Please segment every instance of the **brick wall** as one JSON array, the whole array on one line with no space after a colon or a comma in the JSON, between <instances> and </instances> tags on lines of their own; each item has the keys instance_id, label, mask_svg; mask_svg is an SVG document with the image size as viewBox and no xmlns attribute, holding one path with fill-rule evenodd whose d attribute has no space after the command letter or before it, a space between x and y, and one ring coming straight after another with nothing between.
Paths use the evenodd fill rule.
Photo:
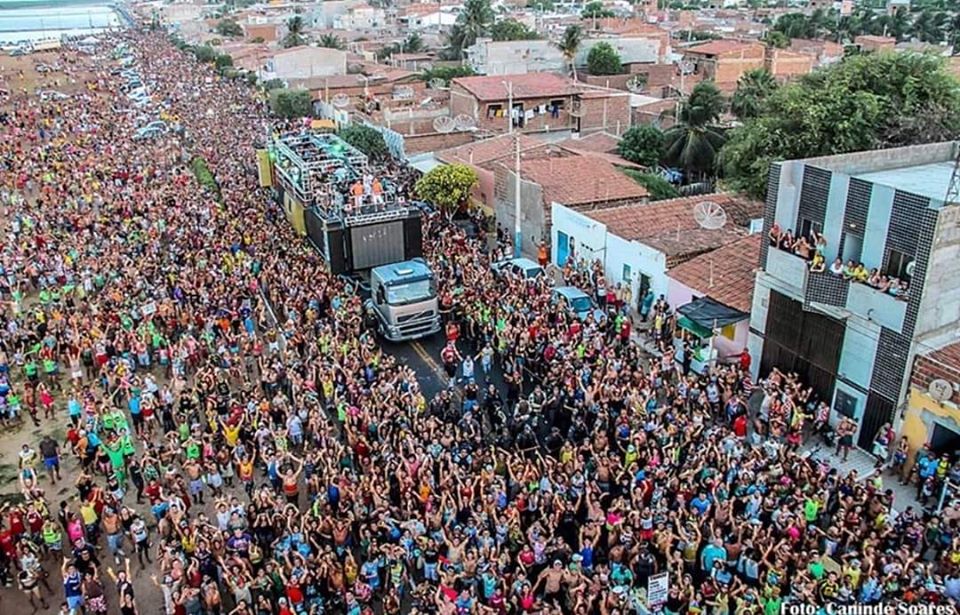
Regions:
<instances>
[{"instance_id":1,"label":"brick wall","mask_svg":"<svg viewBox=\"0 0 960 615\"><path fill-rule=\"evenodd\" d=\"M626 82L633 77L633 74L619 74L617 75L579 75L581 80L591 85L627 91Z\"/></svg>"},{"instance_id":2,"label":"brick wall","mask_svg":"<svg viewBox=\"0 0 960 615\"><path fill-rule=\"evenodd\" d=\"M456 147L473 141L473 135L469 132L462 132L440 133L433 132L411 136L407 135L404 136L404 150L407 155L413 155L426 152L435 151L452 147Z\"/></svg>"},{"instance_id":3,"label":"brick wall","mask_svg":"<svg viewBox=\"0 0 960 615\"><path fill-rule=\"evenodd\" d=\"M960 366L954 365L949 365L945 363L924 355L917 355L915 360L910 382L911 386L922 391L926 391L931 381L935 379L944 379L952 385L960 383ZM960 405L960 393L954 391L951 402Z\"/></svg>"},{"instance_id":4,"label":"brick wall","mask_svg":"<svg viewBox=\"0 0 960 615\"><path fill-rule=\"evenodd\" d=\"M713 80L720 83L737 82L744 73L751 70L764 67L765 59L764 45L757 44L736 53L724 54L716 59L712 76Z\"/></svg>"},{"instance_id":5,"label":"brick wall","mask_svg":"<svg viewBox=\"0 0 960 615\"><path fill-rule=\"evenodd\" d=\"M786 52L782 50L776 49L769 51L767 59L767 70L776 78L782 80L786 80L798 77L809 73L812 71L815 59L813 55L793 52Z\"/></svg>"},{"instance_id":6,"label":"brick wall","mask_svg":"<svg viewBox=\"0 0 960 615\"><path fill-rule=\"evenodd\" d=\"M594 131L604 131L619 135L626 131L631 126L631 119L630 96L625 93L615 93L608 96L582 98L581 105L580 130L583 134Z\"/></svg>"},{"instance_id":7,"label":"brick wall","mask_svg":"<svg viewBox=\"0 0 960 615\"><path fill-rule=\"evenodd\" d=\"M245 36L249 41L258 37L262 38L266 42L271 42L277 40L278 36L278 28L276 24L244 24L243 28Z\"/></svg>"}]
</instances>

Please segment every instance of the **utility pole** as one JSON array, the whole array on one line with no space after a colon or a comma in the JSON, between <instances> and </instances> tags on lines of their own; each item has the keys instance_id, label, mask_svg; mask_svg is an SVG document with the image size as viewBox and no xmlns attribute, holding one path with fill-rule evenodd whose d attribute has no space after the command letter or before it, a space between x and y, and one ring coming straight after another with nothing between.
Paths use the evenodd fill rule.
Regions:
<instances>
[{"instance_id":1,"label":"utility pole","mask_svg":"<svg viewBox=\"0 0 960 615\"><path fill-rule=\"evenodd\" d=\"M512 115L513 111L513 88L512 81L509 82L502 82L507 89L508 97L508 108L506 114L508 122L508 134L513 134L513 119Z\"/></svg>"},{"instance_id":2,"label":"utility pole","mask_svg":"<svg viewBox=\"0 0 960 615\"><path fill-rule=\"evenodd\" d=\"M519 258L521 254L521 240L522 236L521 225L521 176L520 153L520 136L518 132L514 137L515 139L515 221L514 254L515 258Z\"/></svg>"}]
</instances>

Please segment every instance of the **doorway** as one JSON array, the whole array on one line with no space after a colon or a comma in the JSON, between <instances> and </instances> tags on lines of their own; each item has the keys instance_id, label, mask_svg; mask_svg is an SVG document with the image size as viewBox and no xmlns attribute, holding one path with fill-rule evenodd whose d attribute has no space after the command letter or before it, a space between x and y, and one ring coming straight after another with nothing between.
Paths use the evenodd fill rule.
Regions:
<instances>
[{"instance_id":1,"label":"doorway","mask_svg":"<svg viewBox=\"0 0 960 615\"><path fill-rule=\"evenodd\" d=\"M557 231L557 238L556 266L562 268L565 266L569 255L569 236L565 233L561 231Z\"/></svg>"}]
</instances>

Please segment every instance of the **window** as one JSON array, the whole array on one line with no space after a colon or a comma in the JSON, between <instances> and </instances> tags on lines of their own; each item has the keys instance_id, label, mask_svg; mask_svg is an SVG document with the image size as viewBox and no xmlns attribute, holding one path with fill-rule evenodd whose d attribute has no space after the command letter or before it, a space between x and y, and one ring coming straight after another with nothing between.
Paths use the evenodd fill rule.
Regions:
<instances>
[{"instance_id":1,"label":"window","mask_svg":"<svg viewBox=\"0 0 960 615\"><path fill-rule=\"evenodd\" d=\"M814 234L818 234L822 232L822 225L823 224L806 219L801 218L799 228L799 235L805 237L810 241L812 246Z\"/></svg>"},{"instance_id":2,"label":"window","mask_svg":"<svg viewBox=\"0 0 960 615\"><path fill-rule=\"evenodd\" d=\"M727 339L732 341L735 339L736 331L736 323L732 323L721 328L721 335Z\"/></svg>"},{"instance_id":3,"label":"window","mask_svg":"<svg viewBox=\"0 0 960 615\"><path fill-rule=\"evenodd\" d=\"M622 273L622 282L626 284L630 283L632 279L632 275L631 266L628 264L623 264Z\"/></svg>"},{"instance_id":4,"label":"window","mask_svg":"<svg viewBox=\"0 0 960 615\"><path fill-rule=\"evenodd\" d=\"M487 109L487 115L488 119L490 118L503 117L503 106L500 104L490 104Z\"/></svg>"},{"instance_id":5,"label":"window","mask_svg":"<svg viewBox=\"0 0 960 615\"><path fill-rule=\"evenodd\" d=\"M852 261L857 262L861 262L862 252L862 247L863 241L861 237L848 233L844 233L843 246L843 254L840 256L844 262Z\"/></svg>"},{"instance_id":6,"label":"window","mask_svg":"<svg viewBox=\"0 0 960 615\"><path fill-rule=\"evenodd\" d=\"M837 390L835 399L834 410L840 415L849 418L856 419L857 399L854 397L841 390Z\"/></svg>"},{"instance_id":7,"label":"window","mask_svg":"<svg viewBox=\"0 0 960 615\"><path fill-rule=\"evenodd\" d=\"M888 276L895 277L902 280L910 281L913 273L913 257L910 255L890 248L883 273Z\"/></svg>"}]
</instances>

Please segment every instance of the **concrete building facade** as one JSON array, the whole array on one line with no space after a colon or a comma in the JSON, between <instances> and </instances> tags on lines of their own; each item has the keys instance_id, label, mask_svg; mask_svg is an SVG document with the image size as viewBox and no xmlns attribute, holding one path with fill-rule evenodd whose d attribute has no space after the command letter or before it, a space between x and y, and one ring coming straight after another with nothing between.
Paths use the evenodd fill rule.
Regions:
<instances>
[{"instance_id":1,"label":"concrete building facade","mask_svg":"<svg viewBox=\"0 0 960 615\"><path fill-rule=\"evenodd\" d=\"M955 341L960 314L960 204L944 202L953 169L957 144L943 143L775 163L771 166L764 220L766 235L775 227L805 236L821 233L826 243L822 249L828 269L819 273L812 272L806 259L764 241L753 301L750 348L756 358L755 369L764 374L774 367L798 373L834 411L833 417L848 416L858 423L857 445L869 449L877 430L886 422L896 423L906 399L910 368L916 355ZM907 290L894 293L829 272L829 265L835 261L862 263L867 269L904 283Z\"/></svg>"}]
</instances>

